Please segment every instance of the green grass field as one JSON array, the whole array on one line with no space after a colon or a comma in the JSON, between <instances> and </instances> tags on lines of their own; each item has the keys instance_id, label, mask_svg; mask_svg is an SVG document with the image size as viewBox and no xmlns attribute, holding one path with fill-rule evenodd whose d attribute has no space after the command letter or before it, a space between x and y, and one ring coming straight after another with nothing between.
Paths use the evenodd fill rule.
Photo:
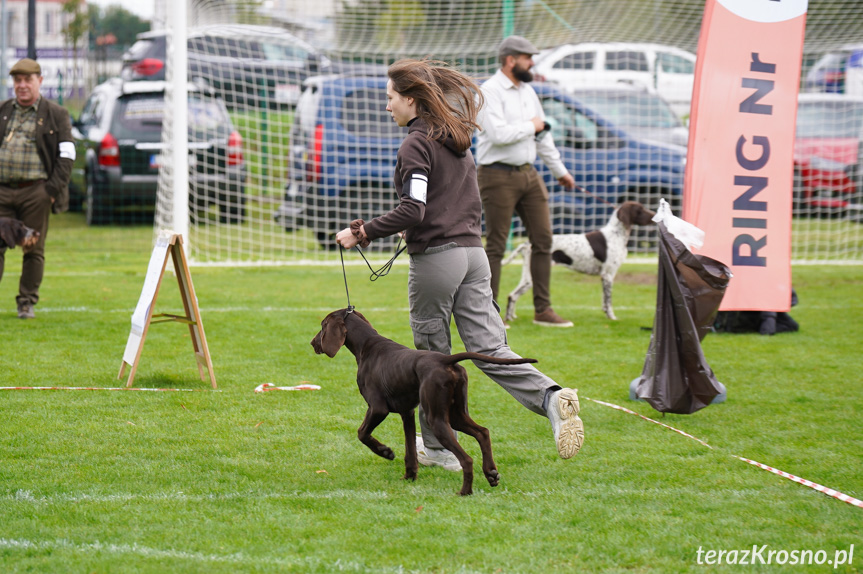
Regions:
<instances>
[{"instance_id":1,"label":"green grass field","mask_svg":"<svg viewBox=\"0 0 863 574\"><path fill-rule=\"evenodd\" d=\"M622 572L863 572L863 510L740 461L735 456L750 458L857 498L863 498L863 376L863 267L803 266L792 269L801 304L791 311L802 331L776 336L710 334L703 343L706 358L728 390L728 401L689 415L659 415L646 403L628 401L628 383L642 372L655 306L656 264L625 264L615 286L616 323L603 317L599 280L555 268L552 287L556 310L577 324L566 331L533 326L528 296L521 300L521 314L508 333L514 351L539 359L539 368L564 385L579 387L587 440L579 456L567 461L558 459L547 420L529 412L469 364L471 415L491 432L502 483L493 489L478 475L472 497L457 497L461 476L443 470L421 468L417 482L403 482L402 434L398 417L387 418L375 435L398 452L395 462L376 457L355 438L366 407L355 385L355 360L346 350L332 359L315 355L309 343L326 312L346 305L342 272L338 266L254 268L191 268L220 392L199 379L187 327L172 323L151 325L135 381L136 388L191 388L200 392L0 391L0 572L400 572L469 573ZM87 229L78 213L53 218L38 318L23 322L14 315L21 249L7 251L5 276L0 284L0 386L123 386L117 376L152 248L150 227ZM404 264L372 284L357 254L348 254L351 301L385 336L410 345ZM172 275L166 273L155 311L180 313L180 295ZM713 449L648 421L587 400L615 403L705 440ZM322 386L321 391L253 393L258 384L293 385L306 381ZM515 286L520 267L506 266L502 292ZM755 546L761 550L753 565L732 564ZM704 565L711 552L728 551L722 565ZM812 567L792 564L796 555L826 562ZM471 456L480 457L475 441L462 440Z\"/></svg>"}]
</instances>

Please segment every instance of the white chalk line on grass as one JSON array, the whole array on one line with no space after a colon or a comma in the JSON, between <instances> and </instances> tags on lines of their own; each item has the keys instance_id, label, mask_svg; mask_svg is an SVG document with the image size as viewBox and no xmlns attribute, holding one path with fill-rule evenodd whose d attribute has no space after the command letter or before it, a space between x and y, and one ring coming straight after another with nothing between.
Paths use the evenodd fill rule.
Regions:
<instances>
[{"instance_id":1,"label":"white chalk line on grass","mask_svg":"<svg viewBox=\"0 0 863 574\"><path fill-rule=\"evenodd\" d=\"M750 459L735 455L731 455L732 457L802 485L813 489L826 495L847 503L859 508L863 508L863 501L845 494L833 489L780 470ZM593 399L588 397L584 397L586 400L624 412L638 417L673 431L686 437L696 441L708 448L713 449L708 443L690 434L645 416L626 408L615 404Z\"/></svg>"},{"instance_id":2,"label":"white chalk line on grass","mask_svg":"<svg viewBox=\"0 0 863 574\"><path fill-rule=\"evenodd\" d=\"M387 499L391 495L384 491L361 491L339 489L322 492L267 492L263 493L245 492L198 494L188 494L181 492L167 492L147 494L130 493L108 494L64 493L49 495L37 495L28 490L19 490L12 494L0 496L0 500L11 502L21 502L32 504L97 503L160 502L201 502L243 500L334 500L350 499L357 501L371 501Z\"/></svg>"},{"instance_id":3,"label":"white chalk line on grass","mask_svg":"<svg viewBox=\"0 0 863 574\"><path fill-rule=\"evenodd\" d=\"M329 313L337 307L287 306L266 306L262 307L244 306L232 306L230 307L199 307L202 314L219 313L258 313L262 312L289 313ZM134 308L105 309L93 308L87 306L45 307L38 306L36 310L40 313L75 313L98 314L123 314L132 315ZM863 309L863 299L860 303L850 302L839 302L835 305L825 304L807 304L807 309L815 311L841 309L846 310ZM365 313L409 312L409 308L405 306L388 306L386 307L365 307L359 309ZM568 305L560 306L561 311L600 312L599 305L586 304L584 305ZM655 304L631 306L615 304L615 308L622 311L636 311L655 310ZM15 308L7 308L6 312L13 312ZM0 312L5 311L0 307Z\"/></svg>"},{"instance_id":4,"label":"white chalk line on grass","mask_svg":"<svg viewBox=\"0 0 863 574\"><path fill-rule=\"evenodd\" d=\"M213 313L238 313L261 312L273 312L296 313L304 312L327 313L333 311L335 307L268 307L199 307L202 314ZM134 308L110 309L106 310L79 306L72 307L37 307L38 313L75 313L98 314L126 314L130 315L134 312ZM362 310L368 312L409 312L409 307L369 307ZM14 310L10 308L10 312Z\"/></svg>"},{"instance_id":5,"label":"white chalk line on grass","mask_svg":"<svg viewBox=\"0 0 863 574\"><path fill-rule=\"evenodd\" d=\"M363 572L369 570L366 565L356 562L337 559L333 562L325 562L319 559L299 556L293 557L255 556L239 552L225 555L183 550L154 548L135 543L127 544L106 543L98 541L87 543L78 543L65 539L58 539L50 541L33 541L25 539L16 539L0 538L0 549L32 551L68 551L86 554L133 555L146 558L175 559L199 563L216 563L248 565L252 564L277 566L285 568L311 566L333 571ZM378 570L382 572L402 572L402 567L385 567Z\"/></svg>"},{"instance_id":6,"label":"white chalk line on grass","mask_svg":"<svg viewBox=\"0 0 863 574\"><path fill-rule=\"evenodd\" d=\"M64 539L49 541L33 541L25 539L14 539L0 538L0 549L21 550L30 552L44 550L56 551L63 550L88 554L136 555L148 558L169 558L185 560L201 563L220 563L248 565L252 564L271 565L289 568L293 567L322 569L332 572L367 572L371 570L387 574L403 574L416 571L401 565L395 566L373 566L358 562L336 558L330 563L317 558L299 556L293 557L251 556L241 552L223 555L179 550L164 550L149 547L135 543L129 544L118 544L98 542L84 543L77 543ZM453 570L453 574L473 574L480 572L461 566Z\"/></svg>"},{"instance_id":7,"label":"white chalk line on grass","mask_svg":"<svg viewBox=\"0 0 863 574\"><path fill-rule=\"evenodd\" d=\"M93 494L89 493L61 493L46 495L39 495L23 489L10 494L0 495L0 503L24 505L35 507L71 504L79 505L84 504L167 504L175 508L178 503L190 503L194 504L228 502L232 501L253 502L272 501L276 502L314 500L319 501L346 501L352 503L377 502L402 499L410 493L400 492L335 489L330 491L254 492L239 492L192 494L178 492ZM569 488L536 488L528 490L504 487L488 491L476 491L473 496L476 500L485 497L492 499L504 497L531 498L557 498L573 494ZM611 492L623 496L667 493L674 488L660 487L653 488L640 486L631 488L614 487ZM742 496L757 496L761 492L753 489L734 489L729 492ZM683 496L685 489L678 489Z\"/></svg>"},{"instance_id":8,"label":"white chalk line on grass","mask_svg":"<svg viewBox=\"0 0 863 574\"><path fill-rule=\"evenodd\" d=\"M67 540L61 539L50 541L34 541L23 539L12 539L0 538L0 548L9 549L17 549L29 551L52 550L50 551L65 550L88 554L95 553L117 554L126 555L131 554L149 558L170 558L188 560L198 562L211 562L244 564L250 562L263 563L286 566L296 565L297 561L275 558L250 557L240 553L225 555L218 555L178 550L165 550L153 548L137 544L118 544L97 542L87 543L77 543Z\"/></svg>"},{"instance_id":9,"label":"white chalk line on grass","mask_svg":"<svg viewBox=\"0 0 863 574\"><path fill-rule=\"evenodd\" d=\"M210 262L190 260L188 263L190 268L271 268L310 267L339 267L343 264L337 260L330 260L301 259L293 261L217 262ZM825 261L802 259L792 260L792 265L807 266L846 267L861 265L859 260L841 260ZM64 271L46 272L45 277L117 275L129 275L124 271L94 270L88 271ZM658 265L658 257L654 255L641 256L629 255L623 266ZM361 259L348 257L344 262L345 266L363 266L367 263ZM374 265L386 263L389 258L382 255L378 259L378 254L372 254L368 262ZM407 266L409 260L402 258L395 261L394 266L403 267ZM523 267L522 260L515 260L508 265L515 267ZM173 270L166 268L166 272L173 274Z\"/></svg>"},{"instance_id":10,"label":"white chalk line on grass","mask_svg":"<svg viewBox=\"0 0 863 574\"><path fill-rule=\"evenodd\" d=\"M327 307L296 307L292 306L278 307L269 306L263 307L234 306L230 307L199 307L201 314L218 313L248 313L252 312L303 313L328 313L338 308L333 306ZM126 314L130 315L134 312L134 308L110 309L101 309L82 306L58 307L40 307L36 308L39 313L75 313L98 314ZM390 306L388 307L358 307L363 313L379 313L396 312L405 313L409 312L409 308L405 306ZM569 305L560 307L560 309L570 311L594 311L601 312L599 305ZM656 308L652 305L634 306L615 305L615 309L623 311L640 311ZM842 305L842 309L849 309L848 305ZM5 311L13 312L15 308L10 308Z\"/></svg>"}]
</instances>

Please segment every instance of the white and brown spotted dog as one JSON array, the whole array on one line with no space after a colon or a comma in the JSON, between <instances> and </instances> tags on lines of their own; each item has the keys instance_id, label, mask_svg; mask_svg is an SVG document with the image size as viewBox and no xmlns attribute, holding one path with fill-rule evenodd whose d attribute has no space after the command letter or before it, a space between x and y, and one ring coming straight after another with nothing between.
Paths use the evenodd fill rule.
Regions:
<instances>
[{"instance_id":1,"label":"white and brown spotted dog","mask_svg":"<svg viewBox=\"0 0 863 574\"><path fill-rule=\"evenodd\" d=\"M583 234L570 234L554 235L551 249L553 262L582 273L601 276L603 288L603 310L609 319L616 320L612 306L612 286L616 274L627 255L627 245L632 225L651 225L654 213L636 201L626 201L615 209L607 224L600 229ZM516 318L516 301L533 286L530 268L531 245L528 241L517 247L502 263L510 263L519 252L523 258L523 268L521 280L518 286L509 294L505 316L507 322Z\"/></svg>"}]
</instances>

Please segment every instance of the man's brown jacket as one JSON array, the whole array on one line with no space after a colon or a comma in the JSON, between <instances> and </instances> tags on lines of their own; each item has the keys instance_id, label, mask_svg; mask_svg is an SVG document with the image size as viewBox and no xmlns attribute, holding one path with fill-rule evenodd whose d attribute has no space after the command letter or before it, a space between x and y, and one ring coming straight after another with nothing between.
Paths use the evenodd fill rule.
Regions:
<instances>
[{"instance_id":1,"label":"man's brown jacket","mask_svg":"<svg viewBox=\"0 0 863 574\"><path fill-rule=\"evenodd\" d=\"M74 161L67 157L61 157L60 142L71 142L74 146L69 112L61 106L42 97L37 113L36 122L36 144L39 156L48 176L45 186L47 191L54 199L52 210L56 214L68 210L69 202L68 186ZM16 99L12 98L0 104L0 137L6 133L7 126L14 113L13 105Z\"/></svg>"}]
</instances>

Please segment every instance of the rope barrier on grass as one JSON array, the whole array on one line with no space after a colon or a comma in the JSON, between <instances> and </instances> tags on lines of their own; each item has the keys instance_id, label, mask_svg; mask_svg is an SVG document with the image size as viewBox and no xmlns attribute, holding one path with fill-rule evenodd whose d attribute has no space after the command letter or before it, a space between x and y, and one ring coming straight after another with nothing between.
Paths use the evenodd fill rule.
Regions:
<instances>
[{"instance_id":1,"label":"rope barrier on grass","mask_svg":"<svg viewBox=\"0 0 863 574\"><path fill-rule=\"evenodd\" d=\"M735 455L731 455L732 457L797 483L813 489L826 495L847 503L859 508L863 508L863 501L830 488L769 466L753 460ZM645 420L666 428L698 442L708 448L713 449L714 448L702 440L685 432L626 408L610 403L585 397L586 400L630 414L637 416Z\"/></svg>"},{"instance_id":2,"label":"rope barrier on grass","mask_svg":"<svg viewBox=\"0 0 863 574\"><path fill-rule=\"evenodd\" d=\"M317 385L305 383L293 386L276 386L270 383L263 383L254 389L255 393L274 391L292 391L315 390L319 390L322 388Z\"/></svg>"},{"instance_id":3,"label":"rope barrier on grass","mask_svg":"<svg viewBox=\"0 0 863 574\"><path fill-rule=\"evenodd\" d=\"M637 416L643 419L661 426L678 433L688 438L695 440L708 448L714 448L704 441L693 436L685 432L645 416L626 408L614 404L592 399L585 397L586 399L599 404Z\"/></svg>"},{"instance_id":4,"label":"rope barrier on grass","mask_svg":"<svg viewBox=\"0 0 863 574\"><path fill-rule=\"evenodd\" d=\"M807 480L763 464L753 460L738 456L731 455L738 459L785 478L797 483L811 488L817 491L857 507L863 508L863 501L860 500L835 490Z\"/></svg>"}]
</instances>

